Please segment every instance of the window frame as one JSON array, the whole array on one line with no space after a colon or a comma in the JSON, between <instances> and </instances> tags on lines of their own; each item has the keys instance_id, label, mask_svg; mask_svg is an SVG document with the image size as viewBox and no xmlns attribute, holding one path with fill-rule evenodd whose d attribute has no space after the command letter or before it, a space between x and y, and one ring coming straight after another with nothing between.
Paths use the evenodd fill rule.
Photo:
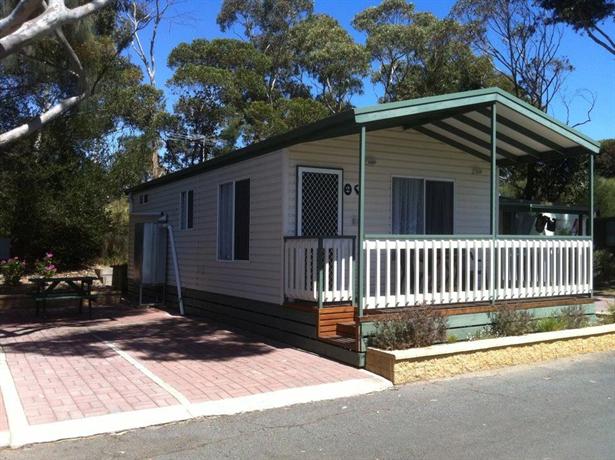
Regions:
<instances>
[{"instance_id":1,"label":"window frame","mask_svg":"<svg viewBox=\"0 0 615 460\"><path fill-rule=\"evenodd\" d=\"M390 183L389 216L390 233L393 234L393 178L423 180L423 219L424 227L423 232L416 235L447 236L456 235L456 221L457 205L456 180L452 178L446 178L423 176L400 175L396 174L391 175ZM445 182L453 184L453 226L451 235L445 234L430 234L426 233L427 219L426 221L427 213L427 181Z\"/></svg>"},{"instance_id":2,"label":"window frame","mask_svg":"<svg viewBox=\"0 0 615 460\"><path fill-rule=\"evenodd\" d=\"M252 194L252 184L251 175L243 177L222 181L217 184L216 217L216 245L215 249L217 262L226 263L251 263L251 246L249 243L248 254L248 259L235 259L235 212L236 206L235 202L236 194L236 183L247 180L249 181L250 202L248 219L249 231L252 227L252 208L251 204ZM232 238L232 242L231 249L232 255L230 259L221 259L219 250L220 240L220 203L221 187L228 184L232 184L233 195L231 212L232 220L231 224ZM250 238L250 231L248 234L248 238Z\"/></svg>"},{"instance_id":3,"label":"window frame","mask_svg":"<svg viewBox=\"0 0 615 460\"><path fill-rule=\"evenodd\" d=\"M187 231L195 229L194 208L194 189L181 190L179 196L179 213L178 217L179 225L179 230L183 231ZM192 192L192 225L188 227L189 221L189 205L190 201L189 196ZM186 203L182 204L183 198L185 195L185 202Z\"/></svg>"}]
</instances>

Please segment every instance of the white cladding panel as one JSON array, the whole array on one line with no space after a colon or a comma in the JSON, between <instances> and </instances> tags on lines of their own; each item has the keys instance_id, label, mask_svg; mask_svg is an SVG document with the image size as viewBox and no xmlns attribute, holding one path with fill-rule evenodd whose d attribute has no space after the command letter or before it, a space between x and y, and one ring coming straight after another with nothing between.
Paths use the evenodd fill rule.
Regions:
<instances>
[{"instance_id":1,"label":"white cladding panel","mask_svg":"<svg viewBox=\"0 0 615 460\"><path fill-rule=\"evenodd\" d=\"M173 225L183 287L280 304L282 297L282 234L283 210L282 151L277 151L268 154L165 184L134 194L132 198L132 211L136 213L163 212L169 215L169 222ZM217 210L219 185L225 182L250 178L250 261L217 261ZM190 229L181 230L179 223L180 193L189 190L194 190L194 226ZM134 215L130 222L129 277L135 275L132 264L133 250L134 222L145 218ZM171 260L168 261L167 280L170 285L175 284ZM139 197L142 193L148 195L147 203L139 204Z\"/></svg>"},{"instance_id":2,"label":"white cladding panel","mask_svg":"<svg viewBox=\"0 0 615 460\"><path fill-rule=\"evenodd\" d=\"M366 167L366 201L365 224L367 233L391 233L392 176L401 176L453 180L455 197L454 230L456 234L490 234L490 164L412 130L393 128L384 130L368 132L366 139L366 156L369 163ZM343 184L350 184L353 190L350 195L343 194L343 234L355 236L357 229L357 194L353 188L358 182L358 167L359 139L358 134L297 145L289 148L287 195L288 216L285 225L285 235L295 235L296 229L297 206L296 197L297 167L305 166L343 169Z\"/></svg>"}]
</instances>

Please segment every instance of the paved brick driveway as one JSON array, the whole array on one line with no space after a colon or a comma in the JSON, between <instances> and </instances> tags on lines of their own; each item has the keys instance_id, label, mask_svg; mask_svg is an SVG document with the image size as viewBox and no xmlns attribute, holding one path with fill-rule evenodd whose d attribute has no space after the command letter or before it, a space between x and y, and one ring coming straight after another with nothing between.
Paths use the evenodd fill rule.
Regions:
<instances>
[{"instance_id":1,"label":"paved brick driveway","mask_svg":"<svg viewBox=\"0 0 615 460\"><path fill-rule=\"evenodd\" d=\"M0 329L0 342L27 425L33 426L148 409L174 408L182 405L188 408L191 404L231 400L235 398L324 384L375 379L367 373L245 332L227 330L218 324L172 316L160 309L110 308L96 310L94 320L86 320L70 311L51 311L48 321L38 322L28 313L4 317ZM0 432L6 431L7 422L0 397Z\"/></svg>"}]
</instances>

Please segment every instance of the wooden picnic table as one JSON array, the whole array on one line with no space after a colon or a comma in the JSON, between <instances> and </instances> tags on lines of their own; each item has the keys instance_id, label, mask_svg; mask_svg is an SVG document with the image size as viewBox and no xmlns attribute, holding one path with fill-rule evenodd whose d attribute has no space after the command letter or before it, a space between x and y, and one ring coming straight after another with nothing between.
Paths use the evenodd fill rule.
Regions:
<instances>
[{"instance_id":1,"label":"wooden picnic table","mask_svg":"<svg viewBox=\"0 0 615 460\"><path fill-rule=\"evenodd\" d=\"M30 281L36 285L36 291L33 295L36 307L37 317L42 306L43 316L46 316L47 300L62 300L79 299L79 313L82 313L84 300L88 300L89 317L92 318L92 301L96 299L92 294L92 283L98 278L91 276L73 276L63 277L60 276L56 277L36 277L30 278ZM62 288L58 289L59 285Z\"/></svg>"}]
</instances>

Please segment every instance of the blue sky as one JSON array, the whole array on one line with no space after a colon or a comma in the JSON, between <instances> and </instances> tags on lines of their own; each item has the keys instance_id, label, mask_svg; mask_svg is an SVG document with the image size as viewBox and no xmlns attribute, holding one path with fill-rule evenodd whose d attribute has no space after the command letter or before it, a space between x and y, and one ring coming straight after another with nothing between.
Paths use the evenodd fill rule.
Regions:
<instances>
[{"instance_id":1,"label":"blue sky","mask_svg":"<svg viewBox=\"0 0 615 460\"><path fill-rule=\"evenodd\" d=\"M580 91L590 90L596 97L596 105L591 115L592 121L577 128L596 139L615 138L615 58L588 38L576 33L570 29L566 29L560 53L569 58L576 70L568 77L563 88L563 93L567 99L572 99L569 119L571 124L585 119L586 103L578 95ZM172 102L175 98L165 86L165 82L172 76L166 65L167 57L171 50L181 42L189 42L196 38L236 37L242 30L229 31L223 34L215 22L222 0L184 0L176 6L176 12L183 15L179 22L162 26L157 47L157 81L160 87L165 89L168 101ZM315 0L315 11L333 16L360 42L364 42L365 37L353 30L350 24L355 14L369 6L379 4L378 0ZM440 17L446 16L455 1L449 0L418 0L414 2L418 11L428 11ZM365 94L353 96L352 103L357 106L374 104L379 96L368 82L365 86ZM560 100L555 100L549 112L557 118L566 121L566 110ZM607 27L615 37L615 23L611 22Z\"/></svg>"}]
</instances>

